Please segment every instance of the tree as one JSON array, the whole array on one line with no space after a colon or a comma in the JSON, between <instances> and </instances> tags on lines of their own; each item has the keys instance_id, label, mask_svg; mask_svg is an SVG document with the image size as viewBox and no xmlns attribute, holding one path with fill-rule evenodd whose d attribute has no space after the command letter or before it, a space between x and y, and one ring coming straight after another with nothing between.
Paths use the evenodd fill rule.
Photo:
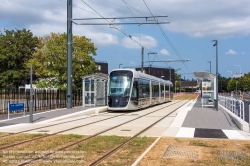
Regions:
<instances>
[{"instance_id":1,"label":"tree","mask_svg":"<svg viewBox=\"0 0 250 166\"><path fill-rule=\"evenodd\" d=\"M15 29L17 30L4 30L4 33L0 32L0 65L1 63L0 71L0 86L3 87L8 87L6 86L18 88L21 84L26 79L28 75L28 70L27 72L26 65L27 61L31 58L37 47L38 43L38 38L34 36L33 36L32 32L26 30L26 29L19 30Z\"/></svg>"},{"instance_id":2,"label":"tree","mask_svg":"<svg viewBox=\"0 0 250 166\"><path fill-rule=\"evenodd\" d=\"M66 43L67 35L66 33L61 34L57 33L50 33L52 34L39 38L39 48L36 52L34 56L29 62L33 64L34 68L34 72L39 78L36 86L43 88L48 87L55 87L61 89L66 89L67 73L67 47ZM96 55L96 49L90 39L83 36L73 36L72 55L72 81L73 89L80 89L82 86L82 76L84 76L96 72L97 68L94 59L89 54Z\"/></svg>"},{"instance_id":3,"label":"tree","mask_svg":"<svg viewBox=\"0 0 250 166\"><path fill-rule=\"evenodd\" d=\"M230 79L231 78L222 77L219 73L218 78L218 91L220 92L227 91L227 86Z\"/></svg>"}]
</instances>

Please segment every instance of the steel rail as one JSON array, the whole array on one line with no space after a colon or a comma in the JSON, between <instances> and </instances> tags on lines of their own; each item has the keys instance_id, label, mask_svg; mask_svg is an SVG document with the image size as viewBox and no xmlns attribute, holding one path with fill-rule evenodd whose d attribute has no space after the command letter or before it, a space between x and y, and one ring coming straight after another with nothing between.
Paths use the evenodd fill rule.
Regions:
<instances>
[{"instance_id":1,"label":"steel rail","mask_svg":"<svg viewBox=\"0 0 250 166\"><path fill-rule=\"evenodd\" d=\"M65 146L55 150L54 151L50 150L50 152L45 154L41 156L39 156L35 158L33 158L30 160L20 164L18 164L18 166L22 166L26 165L30 163L32 163L37 160L46 158L46 157L55 153L58 151L61 151L66 149L72 146L85 141L97 136L113 129L123 125L127 123L131 122L138 119L150 114L151 114L158 111L170 106L171 105L166 105L168 106L165 106L161 108L157 109L154 111L150 112L138 117L131 120L127 121L115 126L109 128L96 133L96 134L90 136L86 138L84 138L80 140ZM175 102L177 103L170 104L173 105L178 103L180 102Z\"/></svg>"},{"instance_id":2,"label":"steel rail","mask_svg":"<svg viewBox=\"0 0 250 166\"><path fill-rule=\"evenodd\" d=\"M95 166L105 159L107 158L114 153L120 149L128 143L144 132L151 128L156 124L161 121L165 118L167 117L174 112L184 105L189 102L190 101L186 102L182 105L169 113L158 120L144 129L139 132L127 140L123 142L123 143L119 145L115 148L109 152L105 154L105 155L98 159L94 162L91 164L89 165L91 166Z\"/></svg>"},{"instance_id":3,"label":"steel rail","mask_svg":"<svg viewBox=\"0 0 250 166\"><path fill-rule=\"evenodd\" d=\"M129 113L125 113L120 115L114 116L104 119L93 122L87 124L81 125L74 127L64 130L47 135L31 139L30 139L23 141L19 142L9 145L0 147L0 151L1 150L12 147L23 144L29 142L45 138L58 134L68 131L82 127L86 126L100 122L114 118L125 115L131 113L130 111ZM171 104L167 106L173 105ZM174 102L173 104L175 104ZM43 126L42 128L44 128ZM34 130L33 128L32 130Z\"/></svg>"}]
</instances>

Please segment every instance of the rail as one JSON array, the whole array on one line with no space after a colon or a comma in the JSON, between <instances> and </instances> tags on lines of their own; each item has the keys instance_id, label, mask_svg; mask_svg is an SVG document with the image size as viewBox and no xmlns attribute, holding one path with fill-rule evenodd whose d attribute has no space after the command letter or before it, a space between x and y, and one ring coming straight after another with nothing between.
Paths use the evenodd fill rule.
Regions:
<instances>
[{"instance_id":1,"label":"rail","mask_svg":"<svg viewBox=\"0 0 250 166\"><path fill-rule=\"evenodd\" d=\"M239 117L243 120L245 121L244 105L244 101L242 100L237 99L232 97L220 96L218 96L219 100L219 104L220 104L226 108Z\"/></svg>"}]
</instances>

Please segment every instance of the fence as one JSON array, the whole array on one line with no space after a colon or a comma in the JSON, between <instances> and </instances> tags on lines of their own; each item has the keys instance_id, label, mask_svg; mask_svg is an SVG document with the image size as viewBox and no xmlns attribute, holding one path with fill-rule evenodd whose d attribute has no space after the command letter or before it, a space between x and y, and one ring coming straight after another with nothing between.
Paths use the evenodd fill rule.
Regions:
<instances>
[{"instance_id":1,"label":"fence","mask_svg":"<svg viewBox=\"0 0 250 166\"><path fill-rule=\"evenodd\" d=\"M33 98L33 111L44 110L49 110L59 108L66 108L66 97L67 95L66 90L53 90L47 89L49 90L34 90L32 94ZM8 102L13 103L18 103L20 102L25 103L25 111L27 112L29 111L30 101L30 94L29 90L25 91L17 91L13 90L9 91L5 90L0 90L0 114L7 114L8 106ZM73 90L72 93L72 106L81 106L82 104L82 90Z\"/></svg>"},{"instance_id":2,"label":"fence","mask_svg":"<svg viewBox=\"0 0 250 166\"><path fill-rule=\"evenodd\" d=\"M246 121L245 116L244 105L244 101L237 99L231 97L219 96L219 104L220 104L226 108L239 117L243 120Z\"/></svg>"}]
</instances>

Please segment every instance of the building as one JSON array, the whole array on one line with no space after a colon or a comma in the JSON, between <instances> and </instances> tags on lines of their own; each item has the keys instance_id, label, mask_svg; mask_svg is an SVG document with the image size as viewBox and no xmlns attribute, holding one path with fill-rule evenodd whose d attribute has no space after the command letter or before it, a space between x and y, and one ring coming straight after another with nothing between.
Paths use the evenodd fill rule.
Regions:
<instances>
[{"instance_id":1,"label":"building","mask_svg":"<svg viewBox=\"0 0 250 166\"><path fill-rule=\"evenodd\" d=\"M97 68L99 72L104 74L108 74L108 63L104 61L95 61L95 62L97 66Z\"/></svg>"},{"instance_id":2,"label":"building","mask_svg":"<svg viewBox=\"0 0 250 166\"><path fill-rule=\"evenodd\" d=\"M153 67L144 67L143 69L143 73L151 75L156 77L161 78L165 80L170 80L173 84L175 81L175 70L171 68L159 67L151 66ZM137 71L141 71L141 67L136 67L135 70Z\"/></svg>"},{"instance_id":3,"label":"building","mask_svg":"<svg viewBox=\"0 0 250 166\"><path fill-rule=\"evenodd\" d=\"M239 74L235 73L237 74L232 74L231 77L231 79L235 78L239 78L245 75L243 74Z\"/></svg>"},{"instance_id":4,"label":"building","mask_svg":"<svg viewBox=\"0 0 250 166\"><path fill-rule=\"evenodd\" d=\"M199 89L200 89L200 84L201 82L196 81L198 80L193 80L191 81L181 81L181 91L184 92L193 92Z\"/></svg>"}]
</instances>

